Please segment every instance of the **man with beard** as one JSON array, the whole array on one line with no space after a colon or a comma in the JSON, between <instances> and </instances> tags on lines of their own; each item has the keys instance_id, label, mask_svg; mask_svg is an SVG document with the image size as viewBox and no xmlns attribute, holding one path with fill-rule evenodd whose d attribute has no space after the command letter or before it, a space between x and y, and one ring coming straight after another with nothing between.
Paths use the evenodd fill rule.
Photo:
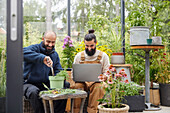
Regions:
<instances>
[{"instance_id":1,"label":"man with beard","mask_svg":"<svg viewBox=\"0 0 170 113\"><path fill-rule=\"evenodd\" d=\"M54 70L54 74L56 75L62 68L60 64L60 60L58 54L55 50L54 48L56 40L56 35L55 33L51 31L47 31L44 35L40 44L31 45L27 47L23 48L24 60L24 83L23 87L24 93L25 98L29 100L33 108L35 113L44 113L44 109L42 101L39 96L39 92L43 90L48 90L44 87L43 83L44 84L50 89L49 76L52 75L51 69L50 67L52 66ZM54 103L54 109L55 113L64 113L65 111L66 104L67 100L56 100ZM67 82L65 82L64 85L65 89L66 87L68 88L70 84Z\"/></svg>"},{"instance_id":2,"label":"man with beard","mask_svg":"<svg viewBox=\"0 0 170 113\"><path fill-rule=\"evenodd\" d=\"M93 64L91 63L101 64L102 68L102 73L106 73L108 69L110 64L109 62L109 58L107 54L99 50L96 50L96 45L97 43L96 36L93 34L94 32L93 28L92 30L89 30L89 34L86 34L84 40L85 47L85 51L83 51L77 54L74 59L74 64L84 64L88 63ZM100 88L102 86L101 83L90 82L78 83L76 81L74 88L77 89L82 89L88 91L89 91L89 99L87 108L87 112L90 113L97 113L97 107L99 103L98 99L102 99L104 95L104 89ZM77 113L79 112L80 104L81 100L79 99L75 99L74 108L74 112ZM107 77L103 78L106 80Z\"/></svg>"}]
</instances>

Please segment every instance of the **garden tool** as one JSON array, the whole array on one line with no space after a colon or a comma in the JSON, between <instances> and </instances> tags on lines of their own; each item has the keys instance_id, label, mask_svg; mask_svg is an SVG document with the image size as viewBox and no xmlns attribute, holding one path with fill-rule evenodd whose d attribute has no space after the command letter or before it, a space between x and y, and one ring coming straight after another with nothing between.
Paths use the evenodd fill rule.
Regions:
<instances>
[{"instance_id":1,"label":"garden tool","mask_svg":"<svg viewBox=\"0 0 170 113\"><path fill-rule=\"evenodd\" d=\"M54 76L54 70L52 66L51 64L51 66L50 69L51 67L52 76ZM49 59L50 58L47 58L47 63Z\"/></svg>"}]
</instances>

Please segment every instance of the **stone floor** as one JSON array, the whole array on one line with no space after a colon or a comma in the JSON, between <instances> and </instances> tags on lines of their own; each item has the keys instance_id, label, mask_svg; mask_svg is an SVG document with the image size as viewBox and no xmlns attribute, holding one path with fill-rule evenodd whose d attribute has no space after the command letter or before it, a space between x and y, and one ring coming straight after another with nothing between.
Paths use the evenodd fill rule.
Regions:
<instances>
[{"instance_id":1,"label":"stone floor","mask_svg":"<svg viewBox=\"0 0 170 113\"><path fill-rule=\"evenodd\" d=\"M161 110L155 111L146 111L146 110L142 112L129 112L132 113L170 113L170 107L164 106L160 106Z\"/></svg>"}]
</instances>

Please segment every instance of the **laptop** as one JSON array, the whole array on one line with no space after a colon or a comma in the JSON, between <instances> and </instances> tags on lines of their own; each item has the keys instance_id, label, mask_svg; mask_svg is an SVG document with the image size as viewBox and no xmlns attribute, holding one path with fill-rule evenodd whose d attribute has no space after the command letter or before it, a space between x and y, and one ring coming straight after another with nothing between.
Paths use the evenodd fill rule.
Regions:
<instances>
[{"instance_id":1,"label":"laptop","mask_svg":"<svg viewBox=\"0 0 170 113\"><path fill-rule=\"evenodd\" d=\"M98 76L102 73L102 71L101 64L74 64L72 65L73 71L73 80L76 82L86 82L84 81L91 82L99 82Z\"/></svg>"}]
</instances>

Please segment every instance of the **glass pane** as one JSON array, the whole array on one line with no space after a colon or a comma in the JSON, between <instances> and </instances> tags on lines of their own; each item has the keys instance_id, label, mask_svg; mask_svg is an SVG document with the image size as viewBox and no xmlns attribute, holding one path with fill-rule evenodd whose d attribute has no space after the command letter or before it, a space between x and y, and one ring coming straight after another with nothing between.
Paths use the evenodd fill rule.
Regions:
<instances>
[{"instance_id":1,"label":"glass pane","mask_svg":"<svg viewBox=\"0 0 170 113\"><path fill-rule=\"evenodd\" d=\"M5 107L6 109L5 104L6 106L5 102L6 98L5 99L6 95L6 0L0 0L0 107L1 105L0 109L0 113L5 113Z\"/></svg>"},{"instance_id":2,"label":"glass pane","mask_svg":"<svg viewBox=\"0 0 170 113\"><path fill-rule=\"evenodd\" d=\"M6 0L0 0L0 98L3 97L7 96L6 95L5 92L6 94ZM1 113L1 109L0 111Z\"/></svg>"}]
</instances>

